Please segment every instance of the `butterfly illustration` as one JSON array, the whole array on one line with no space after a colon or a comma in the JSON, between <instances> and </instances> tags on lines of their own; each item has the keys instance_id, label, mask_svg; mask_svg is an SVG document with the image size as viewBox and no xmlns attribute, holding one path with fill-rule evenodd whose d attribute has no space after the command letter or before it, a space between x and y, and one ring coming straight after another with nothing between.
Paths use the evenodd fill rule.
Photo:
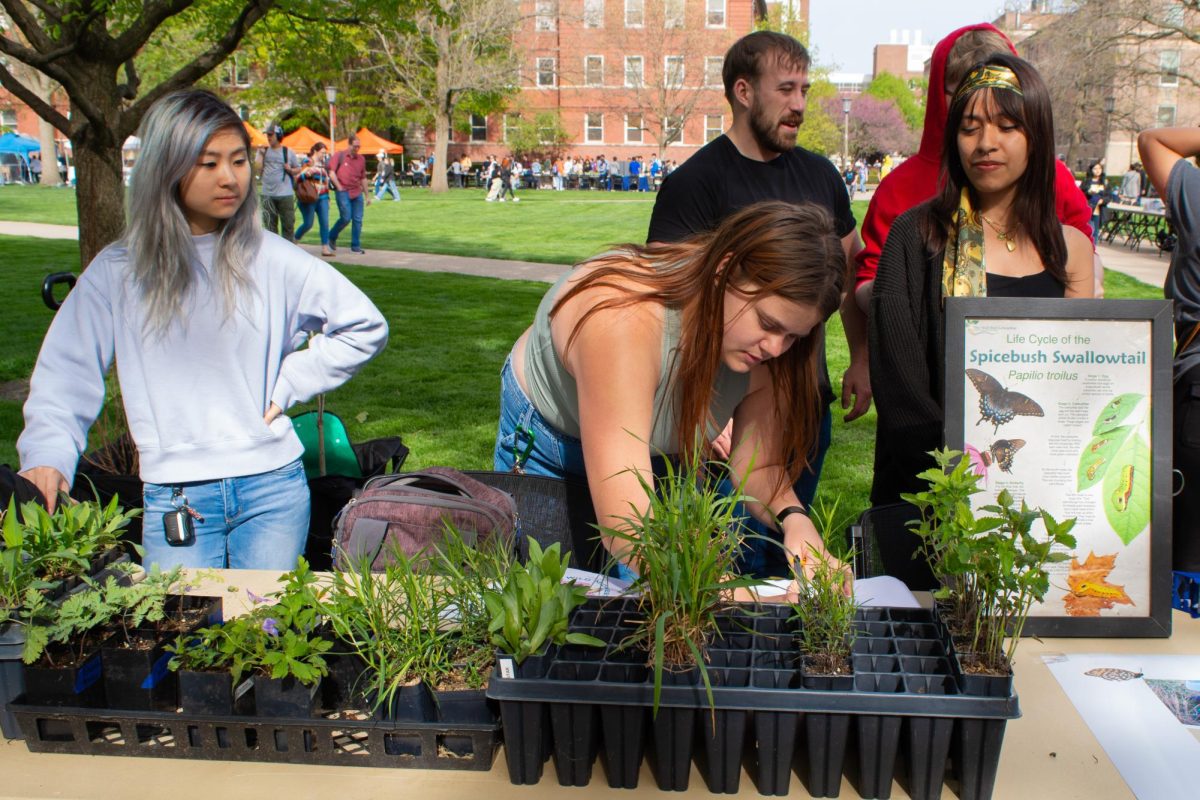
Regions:
<instances>
[{"instance_id":1,"label":"butterfly illustration","mask_svg":"<svg viewBox=\"0 0 1200 800\"><path fill-rule=\"evenodd\" d=\"M980 452L980 458L985 468L990 466L993 462L997 464L1002 472L1011 473L1011 469L1016 452L1027 444L1023 439L998 439L988 449Z\"/></svg>"},{"instance_id":2,"label":"butterfly illustration","mask_svg":"<svg viewBox=\"0 0 1200 800\"><path fill-rule=\"evenodd\" d=\"M1111 681L1124 681L1136 679L1143 676L1143 672L1135 672L1123 669L1115 668L1095 668L1084 673L1084 675L1102 678Z\"/></svg>"},{"instance_id":3,"label":"butterfly illustration","mask_svg":"<svg viewBox=\"0 0 1200 800\"><path fill-rule=\"evenodd\" d=\"M976 369L967 369L966 374L980 394L979 404L981 416L976 425L986 420L994 424L994 432L998 431L999 425L1007 423L1019 415L1040 417L1044 416L1044 411L1039 404L1024 394L1006 389L991 375Z\"/></svg>"}]
</instances>

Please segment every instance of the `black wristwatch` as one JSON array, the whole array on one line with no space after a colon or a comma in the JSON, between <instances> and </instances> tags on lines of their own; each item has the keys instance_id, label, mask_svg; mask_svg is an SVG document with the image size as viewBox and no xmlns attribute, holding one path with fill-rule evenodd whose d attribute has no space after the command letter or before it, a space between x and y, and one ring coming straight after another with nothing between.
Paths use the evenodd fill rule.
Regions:
<instances>
[{"instance_id":1,"label":"black wristwatch","mask_svg":"<svg viewBox=\"0 0 1200 800\"><path fill-rule=\"evenodd\" d=\"M793 505L785 508L775 514L775 518L782 531L782 523L787 517L797 513L808 517L808 512L805 508L798 505Z\"/></svg>"}]
</instances>

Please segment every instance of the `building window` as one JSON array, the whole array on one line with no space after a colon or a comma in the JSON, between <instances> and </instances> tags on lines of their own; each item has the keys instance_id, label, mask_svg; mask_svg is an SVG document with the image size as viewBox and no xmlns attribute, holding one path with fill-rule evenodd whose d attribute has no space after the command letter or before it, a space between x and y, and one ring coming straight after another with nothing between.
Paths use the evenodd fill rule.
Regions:
<instances>
[{"instance_id":1,"label":"building window","mask_svg":"<svg viewBox=\"0 0 1200 800\"><path fill-rule=\"evenodd\" d=\"M710 114L705 116L705 126L704 139L705 143L711 142L722 134L724 128L722 115L714 115Z\"/></svg>"},{"instance_id":2,"label":"building window","mask_svg":"<svg viewBox=\"0 0 1200 800\"><path fill-rule=\"evenodd\" d=\"M604 81L603 77L604 57L601 55L589 55L585 56L584 75L584 83L588 86L603 86Z\"/></svg>"},{"instance_id":3,"label":"building window","mask_svg":"<svg viewBox=\"0 0 1200 800\"><path fill-rule=\"evenodd\" d=\"M642 114L638 113L631 113L625 115L625 142L641 144L643 140L642 131Z\"/></svg>"},{"instance_id":4,"label":"building window","mask_svg":"<svg viewBox=\"0 0 1200 800\"><path fill-rule=\"evenodd\" d=\"M644 0L625 0L625 27L642 27L644 24Z\"/></svg>"},{"instance_id":5,"label":"building window","mask_svg":"<svg viewBox=\"0 0 1200 800\"><path fill-rule=\"evenodd\" d=\"M470 141L475 142L484 142L487 138L487 121L485 115L472 113L470 116Z\"/></svg>"},{"instance_id":6,"label":"building window","mask_svg":"<svg viewBox=\"0 0 1200 800\"><path fill-rule=\"evenodd\" d=\"M705 86L712 88L719 88L723 87L723 68L724 58L719 56L713 57L710 56L705 58Z\"/></svg>"},{"instance_id":7,"label":"building window","mask_svg":"<svg viewBox=\"0 0 1200 800\"><path fill-rule=\"evenodd\" d=\"M685 123L685 118L681 116L669 116L664 119L663 124L664 140L667 145L679 144L683 144L683 131Z\"/></svg>"},{"instance_id":8,"label":"building window","mask_svg":"<svg viewBox=\"0 0 1200 800\"><path fill-rule=\"evenodd\" d=\"M505 114L503 120L503 142L509 142L510 133L517 125L519 121L519 115L515 114Z\"/></svg>"},{"instance_id":9,"label":"building window","mask_svg":"<svg viewBox=\"0 0 1200 800\"><path fill-rule=\"evenodd\" d=\"M603 114L596 112L590 112L585 115L585 143L603 143Z\"/></svg>"},{"instance_id":10,"label":"building window","mask_svg":"<svg viewBox=\"0 0 1200 800\"><path fill-rule=\"evenodd\" d=\"M678 89L683 87L684 83L684 56L666 56L664 59L664 71L663 75L665 87Z\"/></svg>"},{"instance_id":11,"label":"building window","mask_svg":"<svg viewBox=\"0 0 1200 800\"><path fill-rule=\"evenodd\" d=\"M1177 86L1179 83L1180 51L1176 50L1165 50L1160 52L1159 56L1160 66L1160 86Z\"/></svg>"},{"instance_id":12,"label":"building window","mask_svg":"<svg viewBox=\"0 0 1200 800\"><path fill-rule=\"evenodd\" d=\"M554 31L556 28L556 5L555 0L537 0L535 7L535 31Z\"/></svg>"},{"instance_id":13,"label":"building window","mask_svg":"<svg viewBox=\"0 0 1200 800\"><path fill-rule=\"evenodd\" d=\"M604 0L584 0L584 27L596 29L603 27L604 15Z\"/></svg>"},{"instance_id":14,"label":"building window","mask_svg":"<svg viewBox=\"0 0 1200 800\"><path fill-rule=\"evenodd\" d=\"M1176 106L1172 105L1159 105L1157 113L1157 123L1159 127L1173 127L1176 123Z\"/></svg>"},{"instance_id":15,"label":"building window","mask_svg":"<svg viewBox=\"0 0 1200 800\"><path fill-rule=\"evenodd\" d=\"M536 63L537 69L537 86L542 87L552 87L556 85L556 59L552 57L538 58Z\"/></svg>"},{"instance_id":16,"label":"building window","mask_svg":"<svg viewBox=\"0 0 1200 800\"><path fill-rule=\"evenodd\" d=\"M0 109L0 128L12 129L15 132L17 124L17 116L15 110L11 109Z\"/></svg>"},{"instance_id":17,"label":"building window","mask_svg":"<svg viewBox=\"0 0 1200 800\"><path fill-rule=\"evenodd\" d=\"M241 120L245 121L249 121L250 117L248 106L244 105L240 105L238 108L238 114Z\"/></svg>"},{"instance_id":18,"label":"building window","mask_svg":"<svg viewBox=\"0 0 1200 800\"><path fill-rule=\"evenodd\" d=\"M706 0L706 27L724 28L726 24L726 5L725 0Z\"/></svg>"},{"instance_id":19,"label":"building window","mask_svg":"<svg viewBox=\"0 0 1200 800\"><path fill-rule=\"evenodd\" d=\"M684 27L684 14L685 4L684 0L664 0L664 28L671 29L679 29Z\"/></svg>"},{"instance_id":20,"label":"building window","mask_svg":"<svg viewBox=\"0 0 1200 800\"><path fill-rule=\"evenodd\" d=\"M1183 26L1185 19L1185 8L1183 3L1177 1L1171 3L1164 13L1164 20L1168 25Z\"/></svg>"},{"instance_id":21,"label":"building window","mask_svg":"<svg viewBox=\"0 0 1200 800\"><path fill-rule=\"evenodd\" d=\"M249 60L240 53L236 53L234 59L234 78L236 85L242 87L249 86L251 82L250 77L250 69Z\"/></svg>"},{"instance_id":22,"label":"building window","mask_svg":"<svg viewBox=\"0 0 1200 800\"><path fill-rule=\"evenodd\" d=\"M631 88L638 88L644 85L644 61L642 56L625 56L625 86Z\"/></svg>"}]
</instances>

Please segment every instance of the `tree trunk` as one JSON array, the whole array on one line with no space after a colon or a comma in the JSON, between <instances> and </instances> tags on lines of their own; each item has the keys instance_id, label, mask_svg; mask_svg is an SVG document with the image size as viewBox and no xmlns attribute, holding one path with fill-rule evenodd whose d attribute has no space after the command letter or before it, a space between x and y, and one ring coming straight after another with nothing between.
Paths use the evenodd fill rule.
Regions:
<instances>
[{"instance_id":1,"label":"tree trunk","mask_svg":"<svg viewBox=\"0 0 1200 800\"><path fill-rule=\"evenodd\" d=\"M92 136L93 128L89 125L81 138L72 141L77 179L76 199L78 215L81 267L85 268L102 249L122 235L124 228L124 186L122 156L119 145L104 140L112 137L110 132L105 130L103 139Z\"/></svg>"},{"instance_id":2,"label":"tree trunk","mask_svg":"<svg viewBox=\"0 0 1200 800\"><path fill-rule=\"evenodd\" d=\"M450 110L444 105L439 105L435 121L434 163L431 169L431 193L439 193L448 191L448 184L446 171L447 167L448 147L451 119Z\"/></svg>"}]
</instances>

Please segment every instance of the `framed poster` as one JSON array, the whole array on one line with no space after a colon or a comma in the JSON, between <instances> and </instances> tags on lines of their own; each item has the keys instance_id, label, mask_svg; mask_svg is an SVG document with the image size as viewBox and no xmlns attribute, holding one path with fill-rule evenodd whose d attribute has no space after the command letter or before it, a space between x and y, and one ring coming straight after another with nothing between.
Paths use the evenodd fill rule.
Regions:
<instances>
[{"instance_id":1,"label":"framed poster","mask_svg":"<svg viewBox=\"0 0 1200 800\"><path fill-rule=\"evenodd\" d=\"M1068 560L1051 565L1051 588L1043 602L1034 605L1024 632L1036 636L1166 637L1170 635L1172 498L1172 315L1169 301L1001 298L951 298L946 302L946 445L971 457L985 490L973 499L976 506L992 503L1002 489L1061 520L1074 517L1077 546Z\"/></svg>"}]
</instances>

